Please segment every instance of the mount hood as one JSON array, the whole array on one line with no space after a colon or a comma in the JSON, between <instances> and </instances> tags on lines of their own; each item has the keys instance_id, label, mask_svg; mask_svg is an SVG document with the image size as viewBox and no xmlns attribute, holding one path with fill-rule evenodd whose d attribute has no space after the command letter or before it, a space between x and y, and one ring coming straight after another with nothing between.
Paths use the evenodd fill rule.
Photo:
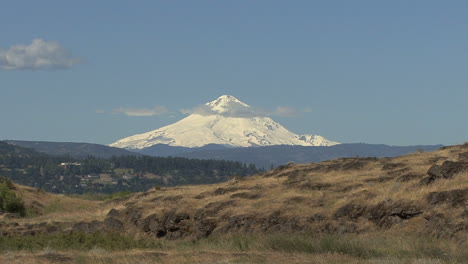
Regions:
<instances>
[{"instance_id":1,"label":"mount hood","mask_svg":"<svg viewBox=\"0 0 468 264\"><path fill-rule=\"evenodd\" d=\"M321 136L309 134L305 135L298 135L288 130L280 124L270 118L256 113L251 107L232 96L228 95L223 95L215 100L207 103L194 110L192 114L173 124L148 132L127 137L110 144L109 146L130 149L143 149L157 144L161 144L193 148L200 147L210 144L215 144L233 147L251 147L260 146L283 145L320 146L332 146L340 143L328 140Z\"/></svg>"}]
</instances>

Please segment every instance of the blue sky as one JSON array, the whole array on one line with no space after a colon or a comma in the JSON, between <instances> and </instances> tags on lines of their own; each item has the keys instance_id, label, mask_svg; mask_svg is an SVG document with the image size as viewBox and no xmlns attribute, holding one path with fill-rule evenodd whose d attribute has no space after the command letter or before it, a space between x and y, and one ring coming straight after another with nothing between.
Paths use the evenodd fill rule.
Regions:
<instances>
[{"instance_id":1,"label":"blue sky","mask_svg":"<svg viewBox=\"0 0 468 264\"><path fill-rule=\"evenodd\" d=\"M300 113L296 116L276 116L272 117L295 133L315 133L336 141L378 143L397 145L432 144L460 144L468 140L468 2L464 1L247 1L29 1L3 1L0 10L0 139L12 139L87 142L108 144L127 136L148 131L174 122L184 117L180 109L192 108L226 94L230 94L253 106L265 109L288 107ZM150 116L130 116L123 114L129 109L142 111Z\"/></svg>"}]
</instances>

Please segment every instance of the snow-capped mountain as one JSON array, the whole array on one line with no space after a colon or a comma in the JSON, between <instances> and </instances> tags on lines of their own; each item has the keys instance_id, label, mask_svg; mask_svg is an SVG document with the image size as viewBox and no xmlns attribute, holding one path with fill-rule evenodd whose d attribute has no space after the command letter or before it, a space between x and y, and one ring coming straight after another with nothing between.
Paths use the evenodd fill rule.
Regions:
<instances>
[{"instance_id":1,"label":"snow-capped mountain","mask_svg":"<svg viewBox=\"0 0 468 264\"><path fill-rule=\"evenodd\" d=\"M183 119L175 123L146 133L134 135L117 141L109 146L130 149L143 149L158 144L164 144L172 146L192 147L201 147L210 144L216 144L237 147L268 146L273 145L330 146L335 145L340 143L328 140L321 136L317 135L298 135L290 131L270 118L262 116L257 116L250 106L229 95L223 95L215 100L207 103L204 106L197 109L190 115Z\"/></svg>"}]
</instances>

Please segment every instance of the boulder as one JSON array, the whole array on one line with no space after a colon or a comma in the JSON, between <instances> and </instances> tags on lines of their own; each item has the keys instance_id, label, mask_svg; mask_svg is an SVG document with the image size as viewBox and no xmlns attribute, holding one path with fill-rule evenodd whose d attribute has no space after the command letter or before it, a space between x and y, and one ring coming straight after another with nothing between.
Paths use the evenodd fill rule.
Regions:
<instances>
[{"instance_id":1,"label":"boulder","mask_svg":"<svg viewBox=\"0 0 468 264\"><path fill-rule=\"evenodd\" d=\"M107 217L104 221L104 223L103 223L106 229L114 231L121 231L124 226L122 222L114 217L110 216L111 217Z\"/></svg>"},{"instance_id":2,"label":"boulder","mask_svg":"<svg viewBox=\"0 0 468 264\"><path fill-rule=\"evenodd\" d=\"M106 217L110 217L119 218L121 216L120 212L116 209L112 208L114 209L111 209L108 213Z\"/></svg>"},{"instance_id":3,"label":"boulder","mask_svg":"<svg viewBox=\"0 0 468 264\"><path fill-rule=\"evenodd\" d=\"M89 224L86 222L78 222L74 224L73 224L72 228L72 232L78 232L89 233Z\"/></svg>"},{"instance_id":4,"label":"boulder","mask_svg":"<svg viewBox=\"0 0 468 264\"><path fill-rule=\"evenodd\" d=\"M140 219L141 221L142 214L141 210L136 208L130 207L128 208L126 208L123 212L123 218L124 222L134 225L134 226L138 226Z\"/></svg>"}]
</instances>

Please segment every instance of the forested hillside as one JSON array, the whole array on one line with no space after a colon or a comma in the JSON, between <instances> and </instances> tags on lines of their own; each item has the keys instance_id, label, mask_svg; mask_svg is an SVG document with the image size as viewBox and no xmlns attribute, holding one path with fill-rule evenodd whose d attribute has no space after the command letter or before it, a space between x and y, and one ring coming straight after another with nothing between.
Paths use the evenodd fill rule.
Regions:
<instances>
[{"instance_id":1,"label":"forested hillside","mask_svg":"<svg viewBox=\"0 0 468 264\"><path fill-rule=\"evenodd\" d=\"M26 148L30 148L35 150L35 151L51 155L68 155L72 157L85 158L83 157L91 156L103 158L109 158L113 156L119 156L140 155L140 154L123 149L106 146L104 145L88 143L64 142L31 141L15 140L7 140L3 142Z\"/></svg>"},{"instance_id":2,"label":"forested hillside","mask_svg":"<svg viewBox=\"0 0 468 264\"><path fill-rule=\"evenodd\" d=\"M122 191L143 191L156 185L169 186L184 184L200 184L220 182L227 180L234 176L245 176L254 174L258 172L254 165L246 165L241 163L221 160L204 160L170 157L128 156L113 157L106 159L89 156L81 159L64 156L52 156L29 149L0 142L0 175L11 179L20 184L34 187L57 193L109 192Z\"/></svg>"}]
</instances>

